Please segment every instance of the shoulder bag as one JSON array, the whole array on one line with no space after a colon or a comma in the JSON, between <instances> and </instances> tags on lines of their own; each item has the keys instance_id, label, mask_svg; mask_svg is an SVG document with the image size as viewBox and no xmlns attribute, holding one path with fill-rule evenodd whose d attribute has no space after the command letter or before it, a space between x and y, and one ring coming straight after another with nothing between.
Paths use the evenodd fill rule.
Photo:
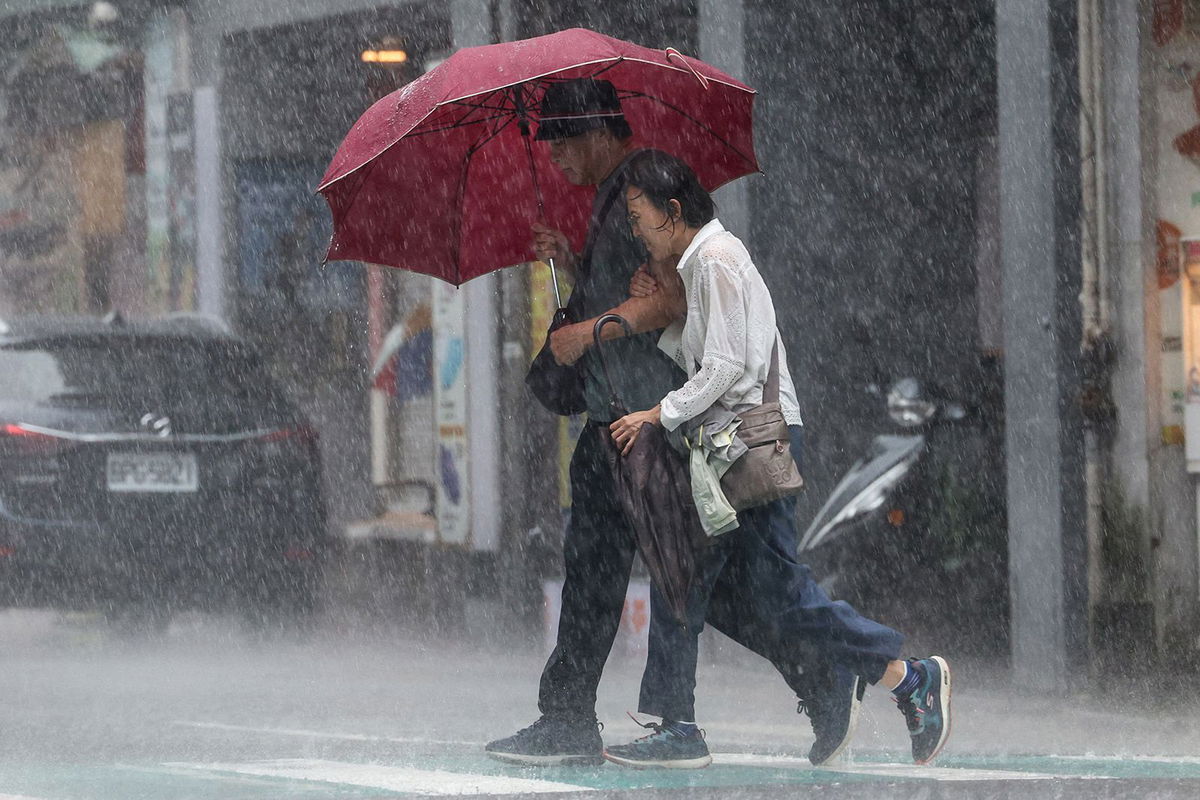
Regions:
<instances>
[{"instance_id":1,"label":"shoulder bag","mask_svg":"<svg viewBox=\"0 0 1200 800\"><path fill-rule=\"evenodd\" d=\"M739 511L799 493L804 488L804 482L790 450L790 436L779 400L779 376L778 347L776 343L772 350L770 371L764 388L762 404L738 414L742 422L735 434L749 449L732 464L721 479L721 488L732 508Z\"/></svg>"}]
</instances>

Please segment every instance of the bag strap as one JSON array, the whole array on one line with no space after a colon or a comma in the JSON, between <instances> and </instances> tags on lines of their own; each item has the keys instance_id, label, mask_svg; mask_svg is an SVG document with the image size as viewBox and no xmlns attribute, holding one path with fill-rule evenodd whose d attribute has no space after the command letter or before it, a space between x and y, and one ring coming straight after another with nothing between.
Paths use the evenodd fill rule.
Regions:
<instances>
[{"instance_id":1,"label":"bag strap","mask_svg":"<svg viewBox=\"0 0 1200 800\"><path fill-rule=\"evenodd\" d=\"M771 364L763 394L763 403L779 403L779 370L778 347L778 341L777 337L772 349Z\"/></svg>"},{"instance_id":2,"label":"bag strap","mask_svg":"<svg viewBox=\"0 0 1200 800\"><path fill-rule=\"evenodd\" d=\"M613 186L605 197L598 211L592 215L589 225L587 238L578 262L581 269L581 277L590 271L590 260L596 245L596 241L600 229L606 220L620 194L624 189L625 183L622 172L615 181Z\"/></svg>"}]
</instances>

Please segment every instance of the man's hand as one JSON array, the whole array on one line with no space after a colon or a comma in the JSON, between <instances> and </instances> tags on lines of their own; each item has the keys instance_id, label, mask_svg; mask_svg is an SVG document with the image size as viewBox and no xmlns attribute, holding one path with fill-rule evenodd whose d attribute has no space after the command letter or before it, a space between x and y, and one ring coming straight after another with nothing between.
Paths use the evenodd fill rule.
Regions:
<instances>
[{"instance_id":1,"label":"man's hand","mask_svg":"<svg viewBox=\"0 0 1200 800\"><path fill-rule=\"evenodd\" d=\"M575 263L575 257L571 250L567 237L562 232L552 229L541 223L535 223L531 226L534 236L532 246L534 253L539 260L547 262L553 257L556 267L573 271Z\"/></svg>"},{"instance_id":2,"label":"man's hand","mask_svg":"<svg viewBox=\"0 0 1200 800\"><path fill-rule=\"evenodd\" d=\"M570 325L566 325L550 333L550 346L555 359L559 364L566 365L573 364L583 356L592 343L592 329L587 323L578 323Z\"/></svg>"},{"instance_id":3,"label":"man's hand","mask_svg":"<svg viewBox=\"0 0 1200 800\"><path fill-rule=\"evenodd\" d=\"M631 280L629 288L630 297L647 297L660 290L658 283L650 273L645 264L636 271Z\"/></svg>"}]
</instances>

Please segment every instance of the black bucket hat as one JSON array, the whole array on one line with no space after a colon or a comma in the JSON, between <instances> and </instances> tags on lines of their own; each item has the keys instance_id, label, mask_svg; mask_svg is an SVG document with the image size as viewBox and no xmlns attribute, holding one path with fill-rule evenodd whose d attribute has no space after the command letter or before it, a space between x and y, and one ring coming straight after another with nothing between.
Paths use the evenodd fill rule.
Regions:
<instances>
[{"instance_id":1,"label":"black bucket hat","mask_svg":"<svg viewBox=\"0 0 1200 800\"><path fill-rule=\"evenodd\" d=\"M540 106L538 130L535 139L539 141L569 138L603 127L609 127L618 138L627 138L633 134L623 114L617 92L611 81L588 78L578 78L554 83L546 89Z\"/></svg>"}]
</instances>

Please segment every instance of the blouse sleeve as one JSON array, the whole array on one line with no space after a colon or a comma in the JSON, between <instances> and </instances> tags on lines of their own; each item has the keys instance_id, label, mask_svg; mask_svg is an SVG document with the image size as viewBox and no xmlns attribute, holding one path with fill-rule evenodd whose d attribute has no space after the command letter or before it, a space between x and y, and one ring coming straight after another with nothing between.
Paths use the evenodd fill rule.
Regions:
<instances>
[{"instance_id":1,"label":"blouse sleeve","mask_svg":"<svg viewBox=\"0 0 1200 800\"><path fill-rule=\"evenodd\" d=\"M684 320L676 320L663 330L658 341L658 348L667 355L678 365L687 372L688 367L683 349L683 335Z\"/></svg>"},{"instance_id":2,"label":"blouse sleeve","mask_svg":"<svg viewBox=\"0 0 1200 800\"><path fill-rule=\"evenodd\" d=\"M719 251L716 255L700 257L694 278L698 283L701 307L706 317L706 329L704 351L699 370L682 387L669 393L661 403L661 422L667 430L674 430L684 422L703 413L725 394L744 374L746 365L747 333L746 305L740 273L732 254Z\"/></svg>"}]
</instances>

